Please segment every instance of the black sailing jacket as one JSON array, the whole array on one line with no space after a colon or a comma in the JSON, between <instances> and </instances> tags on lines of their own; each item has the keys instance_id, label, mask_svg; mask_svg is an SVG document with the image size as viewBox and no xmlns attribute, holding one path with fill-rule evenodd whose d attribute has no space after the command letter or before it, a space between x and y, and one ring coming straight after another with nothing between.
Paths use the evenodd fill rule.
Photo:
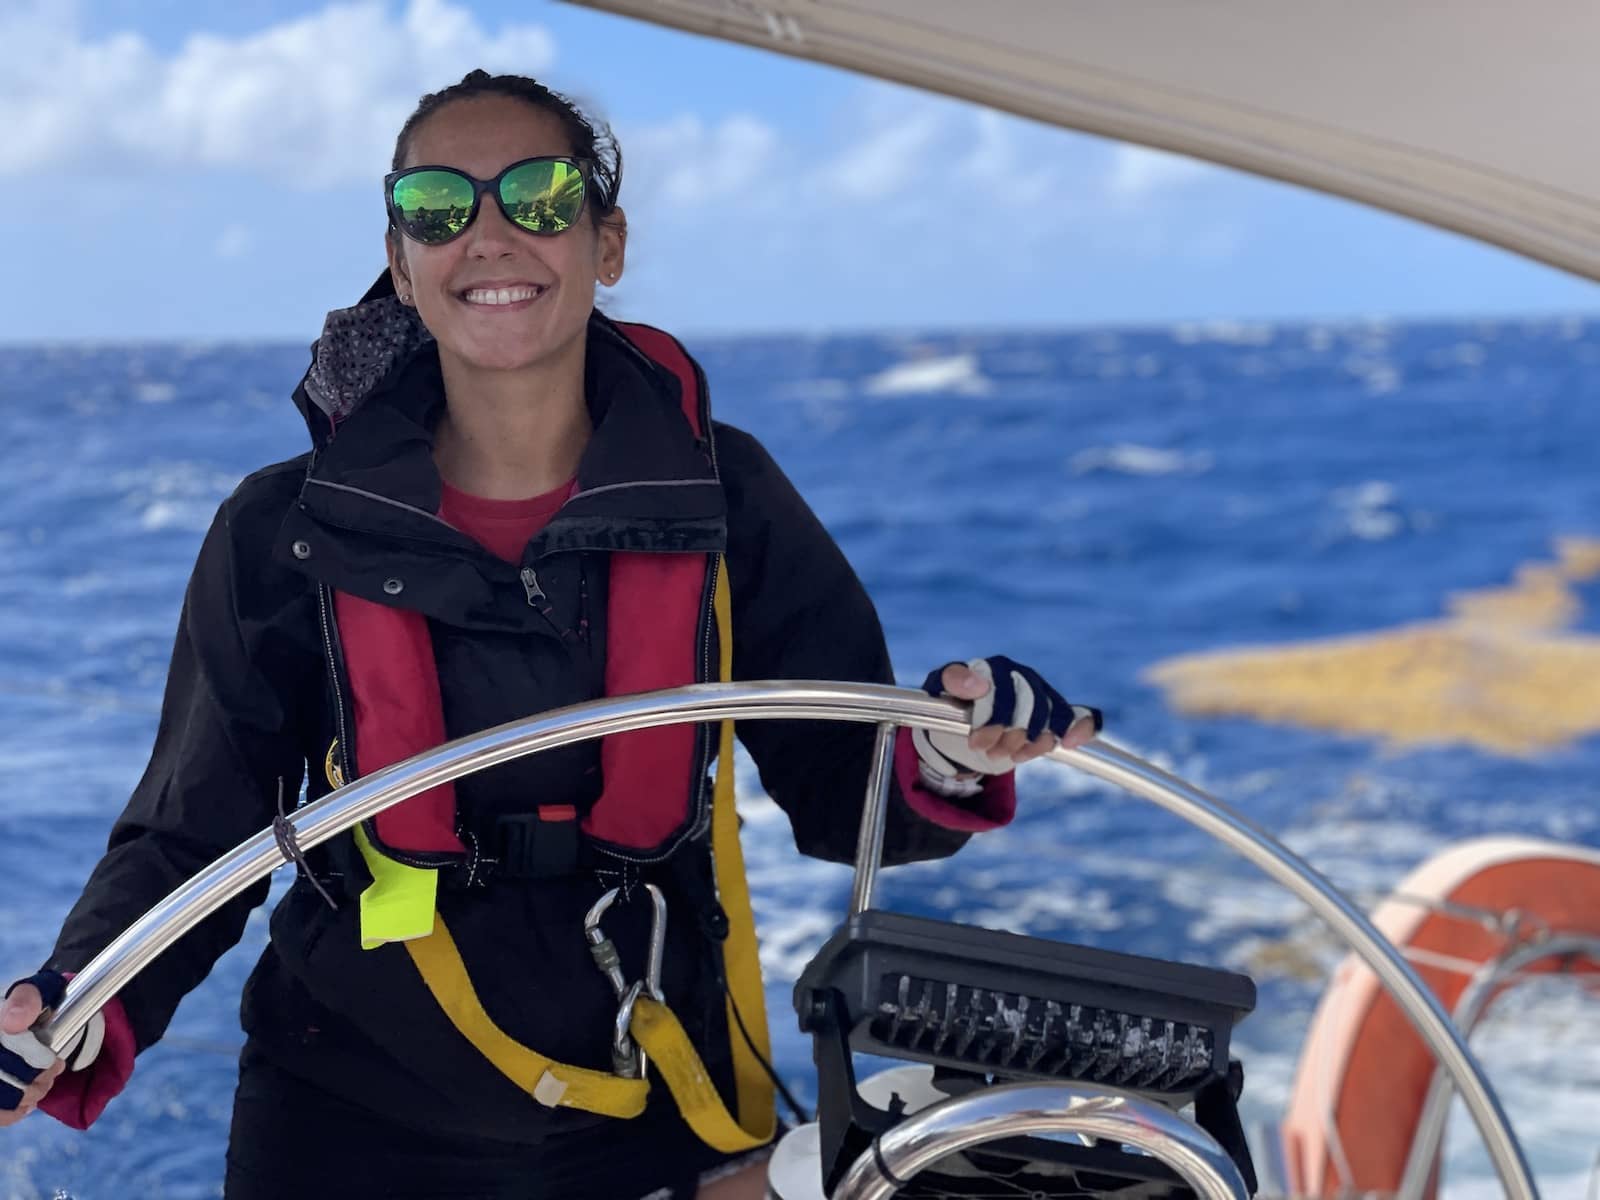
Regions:
<instances>
[{"instance_id":1,"label":"black sailing jacket","mask_svg":"<svg viewBox=\"0 0 1600 1200\"><path fill-rule=\"evenodd\" d=\"M330 790L324 763L339 731L337 650L323 628L325 588L420 610L429 619L450 736L599 696L605 644L606 552L612 549L725 552L732 595L735 679L893 680L872 602L833 541L756 439L719 422L711 444L698 444L681 415L677 383L596 313L588 333L586 392L595 431L578 467L581 490L528 547L521 567L534 568L549 611L533 606L518 570L435 518L440 488L429 432L444 404L436 350L389 298L333 315L295 398L313 435L310 453L250 475L222 505L204 541L186 594L152 759L63 929L48 966L77 971L148 908L224 852L272 823L279 792L316 798ZM359 950L355 899L369 879L348 833L311 853L311 867L340 903L333 911L302 874L271 916L271 938L244 992L242 1024L262 1052L286 1069L406 1124L524 1143L605 1118L538 1107L452 1029L399 945ZM490 1016L513 1036L554 1059L608 1070L614 997L582 939L582 915L606 884L591 869L551 880L503 879L441 887L439 902ZM737 730L805 854L845 861L851 858L873 734L869 725L752 721ZM670 902L664 991L726 1092L728 1087L720 954L708 910L709 854L702 836L654 871ZM456 785L467 826L492 837L498 819L552 803L587 807L600 792L598 742L509 763ZM140 1051L160 1038L182 997L202 981L268 893L264 882L211 916L126 987L122 996ZM914 814L895 790L886 845L890 862L949 855L966 839ZM615 906L604 923L627 963L644 963L647 904ZM716 480L721 488L629 486L672 478ZM588 617L588 640L561 636Z\"/></svg>"}]
</instances>

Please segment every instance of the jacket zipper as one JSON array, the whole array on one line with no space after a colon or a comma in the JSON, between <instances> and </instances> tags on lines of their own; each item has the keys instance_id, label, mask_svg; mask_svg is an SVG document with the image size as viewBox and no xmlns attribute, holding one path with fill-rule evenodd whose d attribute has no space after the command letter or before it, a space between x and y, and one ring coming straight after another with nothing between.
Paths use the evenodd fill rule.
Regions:
<instances>
[{"instance_id":1,"label":"jacket zipper","mask_svg":"<svg viewBox=\"0 0 1600 1200\"><path fill-rule=\"evenodd\" d=\"M535 570L531 567L523 567L519 574L526 596L528 605L540 613L564 643L572 644L581 640L580 634L574 630L563 628L556 618L553 605L539 583Z\"/></svg>"},{"instance_id":2,"label":"jacket zipper","mask_svg":"<svg viewBox=\"0 0 1600 1200\"><path fill-rule=\"evenodd\" d=\"M318 583L319 610L325 654L335 703L339 748L339 765L343 781L350 784L355 778L351 765L350 744L347 730L346 709L340 681L340 672L334 645L327 585Z\"/></svg>"},{"instance_id":3,"label":"jacket zipper","mask_svg":"<svg viewBox=\"0 0 1600 1200\"><path fill-rule=\"evenodd\" d=\"M520 578L523 584L529 606L534 608L549 619L552 608L546 594L539 584L535 570L531 567L523 567L520 572Z\"/></svg>"}]
</instances>

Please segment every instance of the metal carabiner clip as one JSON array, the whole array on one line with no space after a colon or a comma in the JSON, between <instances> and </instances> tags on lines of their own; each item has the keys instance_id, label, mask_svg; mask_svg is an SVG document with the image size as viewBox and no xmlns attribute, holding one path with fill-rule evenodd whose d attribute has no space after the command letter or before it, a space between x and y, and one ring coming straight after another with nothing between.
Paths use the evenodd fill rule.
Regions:
<instances>
[{"instance_id":1,"label":"metal carabiner clip","mask_svg":"<svg viewBox=\"0 0 1600 1200\"><path fill-rule=\"evenodd\" d=\"M653 905L651 933L645 975L629 986L626 980L616 948L600 927L601 918L620 896L620 889L613 888L600 897L587 913L585 919L585 934L597 966L611 983L619 1002L614 1031L613 1062L615 1073L628 1078L643 1078L648 1060L631 1038L630 1029L634 1007L639 996L644 993L663 1003L661 979L664 956L667 913L665 897L655 884L645 884Z\"/></svg>"}]
</instances>

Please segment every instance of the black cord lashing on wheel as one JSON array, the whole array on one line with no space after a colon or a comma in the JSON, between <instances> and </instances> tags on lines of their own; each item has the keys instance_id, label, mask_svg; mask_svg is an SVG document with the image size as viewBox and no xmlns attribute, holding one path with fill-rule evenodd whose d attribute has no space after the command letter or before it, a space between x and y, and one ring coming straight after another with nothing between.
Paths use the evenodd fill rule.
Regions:
<instances>
[{"instance_id":1,"label":"black cord lashing on wheel","mask_svg":"<svg viewBox=\"0 0 1600 1200\"><path fill-rule=\"evenodd\" d=\"M284 781L282 776L278 778L277 813L272 822L272 829L277 846L286 861L292 861L332 909L338 911L339 905L315 875L298 844L295 828L288 818L284 805Z\"/></svg>"}]
</instances>

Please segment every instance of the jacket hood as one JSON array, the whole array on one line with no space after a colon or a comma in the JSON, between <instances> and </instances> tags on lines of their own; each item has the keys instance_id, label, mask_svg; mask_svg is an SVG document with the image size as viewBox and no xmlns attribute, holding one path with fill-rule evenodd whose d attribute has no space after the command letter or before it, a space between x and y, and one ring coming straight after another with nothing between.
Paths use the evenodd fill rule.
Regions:
<instances>
[{"instance_id":1,"label":"jacket hood","mask_svg":"<svg viewBox=\"0 0 1600 1200\"><path fill-rule=\"evenodd\" d=\"M416 312L397 298L387 269L356 305L331 311L326 317L322 333L312 347L312 362L300 388L296 389L295 401L318 445L371 394L433 339Z\"/></svg>"},{"instance_id":2,"label":"jacket hood","mask_svg":"<svg viewBox=\"0 0 1600 1200\"><path fill-rule=\"evenodd\" d=\"M513 594L504 586L518 571L571 551L720 552L726 547L727 500L719 480L703 377L695 368L702 437L686 419L679 376L641 351L623 328L596 311L589 320L584 388L594 428L578 465L578 489L526 547L520 565L500 561L438 516L442 485L432 452L434 426L446 403L436 344L412 309L395 299L385 275L357 305L331 313L295 399L314 440L297 504L285 519L275 550L278 560L341 591L385 604L384 582L405 578L405 605L463 627L519 628L535 616L518 585Z\"/></svg>"}]
</instances>

